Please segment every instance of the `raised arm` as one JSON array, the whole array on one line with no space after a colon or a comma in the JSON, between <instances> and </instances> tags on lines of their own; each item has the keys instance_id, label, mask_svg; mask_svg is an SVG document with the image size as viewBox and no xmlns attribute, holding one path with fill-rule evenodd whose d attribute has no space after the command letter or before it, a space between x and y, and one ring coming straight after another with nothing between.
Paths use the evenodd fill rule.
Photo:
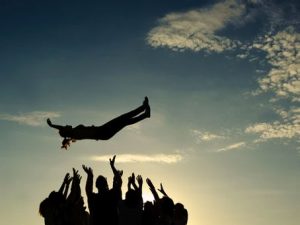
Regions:
<instances>
[{"instance_id":1,"label":"raised arm","mask_svg":"<svg viewBox=\"0 0 300 225\"><path fill-rule=\"evenodd\" d=\"M136 178L135 179L135 175L133 172L131 176L132 182L133 183L131 183L134 189L134 190L138 190L138 187L135 182Z\"/></svg>"},{"instance_id":2,"label":"raised arm","mask_svg":"<svg viewBox=\"0 0 300 225\"><path fill-rule=\"evenodd\" d=\"M66 197L68 190L70 182L72 179L69 174L70 173L67 173L64 178L63 182L60 187L58 191L60 193L65 197Z\"/></svg>"},{"instance_id":3,"label":"raised arm","mask_svg":"<svg viewBox=\"0 0 300 225\"><path fill-rule=\"evenodd\" d=\"M114 176L118 175L122 176L123 175L123 171L121 170L117 170L115 167L115 160L116 156L115 154L111 160L111 158L109 159L111 168L114 174Z\"/></svg>"},{"instance_id":4,"label":"raised arm","mask_svg":"<svg viewBox=\"0 0 300 225\"><path fill-rule=\"evenodd\" d=\"M76 202L80 199L81 195L81 191L80 186L81 177L78 172L79 171L73 168L73 180L71 188L71 192L68 198L72 203Z\"/></svg>"},{"instance_id":5,"label":"raised arm","mask_svg":"<svg viewBox=\"0 0 300 225\"><path fill-rule=\"evenodd\" d=\"M51 127L59 130L63 128L64 128L64 126L52 124L51 120L48 118L47 120L47 124Z\"/></svg>"},{"instance_id":6,"label":"raised arm","mask_svg":"<svg viewBox=\"0 0 300 225\"><path fill-rule=\"evenodd\" d=\"M146 181L149 187L149 188L153 195L156 202L160 201L159 200L159 198L158 193L157 193L155 188L152 182L148 177L146 180Z\"/></svg>"},{"instance_id":7,"label":"raised arm","mask_svg":"<svg viewBox=\"0 0 300 225\"><path fill-rule=\"evenodd\" d=\"M93 170L89 167L84 166L86 165L82 165L83 170L86 172L87 176L86 187L85 186L86 193L88 197L91 196L92 192L93 194Z\"/></svg>"},{"instance_id":8,"label":"raised arm","mask_svg":"<svg viewBox=\"0 0 300 225\"><path fill-rule=\"evenodd\" d=\"M142 190L143 184L143 180L141 175L138 175L136 179L138 183L138 185L139 185L137 190L138 190L141 196L142 196Z\"/></svg>"}]
</instances>

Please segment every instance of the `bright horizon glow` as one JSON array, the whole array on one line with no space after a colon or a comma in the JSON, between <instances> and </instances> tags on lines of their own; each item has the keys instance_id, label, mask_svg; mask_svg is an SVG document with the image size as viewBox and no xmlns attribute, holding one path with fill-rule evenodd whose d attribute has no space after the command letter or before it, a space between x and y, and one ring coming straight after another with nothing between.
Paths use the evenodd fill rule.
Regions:
<instances>
[{"instance_id":1,"label":"bright horizon glow","mask_svg":"<svg viewBox=\"0 0 300 225\"><path fill-rule=\"evenodd\" d=\"M183 158L183 156L179 154L155 154L151 155L131 154L119 154L117 157L118 163L134 163L138 162L151 163L165 163L169 164L176 163L180 162ZM101 156L92 156L90 160L97 161L107 162L110 157L111 159L111 155L103 155Z\"/></svg>"}]
</instances>

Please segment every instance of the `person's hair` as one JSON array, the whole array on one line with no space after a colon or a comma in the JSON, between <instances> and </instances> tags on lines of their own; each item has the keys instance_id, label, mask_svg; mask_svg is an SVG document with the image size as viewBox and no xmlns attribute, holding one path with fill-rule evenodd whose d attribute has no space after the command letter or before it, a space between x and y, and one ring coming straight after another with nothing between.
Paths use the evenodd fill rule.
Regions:
<instances>
[{"instance_id":1,"label":"person's hair","mask_svg":"<svg viewBox=\"0 0 300 225\"><path fill-rule=\"evenodd\" d=\"M62 144L61 148L63 148L67 149L68 146L70 146L71 139L65 138L64 138L62 142Z\"/></svg>"}]
</instances>

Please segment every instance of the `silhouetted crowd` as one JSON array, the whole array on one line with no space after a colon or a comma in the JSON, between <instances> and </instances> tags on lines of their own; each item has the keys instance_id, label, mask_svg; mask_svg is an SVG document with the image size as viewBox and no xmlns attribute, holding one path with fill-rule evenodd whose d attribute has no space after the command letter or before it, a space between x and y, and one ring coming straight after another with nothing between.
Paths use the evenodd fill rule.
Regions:
<instances>
[{"instance_id":1,"label":"silhouetted crowd","mask_svg":"<svg viewBox=\"0 0 300 225\"><path fill-rule=\"evenodd\" d=\"M114 175L113 180L113 186L109 190L107 179L103 176L98 176L95 184L98 192L94 194L93 189L94 178L93 171L90 167L83 165L83 169L87 175L85 190L86 191L89 213L85 208L80 186L81 177L77 170L73 169L73 175L72 177L67 173L59 190L51 192L47 198L40 203L39 212L44 219L45 225L186 225L188 220L188 213L183 204L179 203L174 204L173 200L165 193L162 183L158 191L164 196L160 198L153 184L149 178L145 179L154 198L154 202L147 201L143 203L142 191L143 183L143 178L139 175L135 177L134 173L128 178L127 191L125 195L125 199L122 199L122 179L123 171L115 169L115 161L116 155L110 160L110 165ZM70 185L72 188L68 194Z\"/></svg>"}]
</instances>

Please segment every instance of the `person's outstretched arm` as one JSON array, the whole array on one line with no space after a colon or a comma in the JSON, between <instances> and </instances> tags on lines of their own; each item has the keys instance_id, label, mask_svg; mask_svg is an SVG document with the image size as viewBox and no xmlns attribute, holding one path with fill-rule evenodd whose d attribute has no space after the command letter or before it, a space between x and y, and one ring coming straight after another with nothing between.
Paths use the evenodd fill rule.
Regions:
<instances>
[{"instance_id":1,"label":"person's outstretched arm","mask_svg":"<svg viewBox=\"0 0 300 225\"><path fill-rule=\"evenodd\" d=\"M122 179L123 171L121 170L117 170L115 167L115 161L116 155L114 155L112 159L109 159L111 168L114 174L113 183L113 189L118 190L121 192L122 183Z\"/></svg>"},{"instance_id":2,"label":"person's outstretched arm","mask_svg":"<svg viewBox=\"0 0 300 225\"><path fill-rule=\"evenodd\" d=\"M67 194L64 193L68 192L68 190L70 182L72 179L69 174L70 173L67 173L64 178L63 182L58 191L60 193L64 196L66 197Z\"/></svg>"},{"instance_id":3,"label":"person's outstretched arm","mask_svg":"<svg viewBox=\"0 0 300 225\"><path fill-rule=\"evenodd\" d=\"M156 202L160 201L159 200L159 198L158 193L157 193L155 188L152 182L148 177L146 180L146 181L149 187L149 188L153 195Z\"/></svg>"},{"instance_id":4,"label":"person's outstretched arm","mask_svg":"<svg viewBox=\"0 0 300 225\"><path fill-rule=\"evenodd\" d=\"M51 127L59 130L63 128L64 128L64 126L52 124L51 120L48 118L47 120L47 124Z\"/></svg>"},{"instance_id":5,"label":"person's outstretched arm","mask_svg":"<svg viewBox=\"0 0 300 225\"><path fill-rule=\"evenodd\" d=\"M141 175L138 175L136 178L137 181L139 186L138 185L138 189L137 189L140 195L142 196L142 190L143 184L143 180Z\"/></svg>"},{"instance_id":6,"label":"person's outstretched arm","mask_svg":"<svg viewBox=\"0 0 300 225\"><path fill-rule=\"evenodd\" d=\"M138 190L138 188L135 182L136 178L135 179L135 175L133 172L131 176L131 180L132 182L131 183L133 187L134 190Z\"/></svg>"},{"instance_id":7,"label":"person's outstretched arm","mask_svg":"<svg viewBox=\"0 0 300 225\"><path fill-rule=\"evenodd\" d=\"M68 200L73 203L77 202L80 198L81 196L81 192L80 185L81 177L78 172L78 170L75 170L73 167L73 180L71 188L71 192L69 196L68 195Z\"/></svg>"},{"instance_id":8,"label":"person's outstretched arm","mask_svg":"<svg viewBox=\"0 0 300 225\"><path fill-rule=\"evenodd\" d=\"M114 174L114 176L118 175L122 176L123 175L123 171L121 170L117 170L115 167L115 161L116 155L114 155L112 159L109 159L111 168Z\"/></svg>"},{"instance_id":9,"label":"person's outstretched arm","mask_svg":"<svg viewBox=\"0 0 300 225\"><path fill-rule=\"evenodd\" d=\"M93 194L93 170L89 167L84 166L86 165L82 165L83 170L87 173L87 178L85 190L86 190L86 193L88 197L91 196L92 192Z\"/></svg>"}]
</instances>

